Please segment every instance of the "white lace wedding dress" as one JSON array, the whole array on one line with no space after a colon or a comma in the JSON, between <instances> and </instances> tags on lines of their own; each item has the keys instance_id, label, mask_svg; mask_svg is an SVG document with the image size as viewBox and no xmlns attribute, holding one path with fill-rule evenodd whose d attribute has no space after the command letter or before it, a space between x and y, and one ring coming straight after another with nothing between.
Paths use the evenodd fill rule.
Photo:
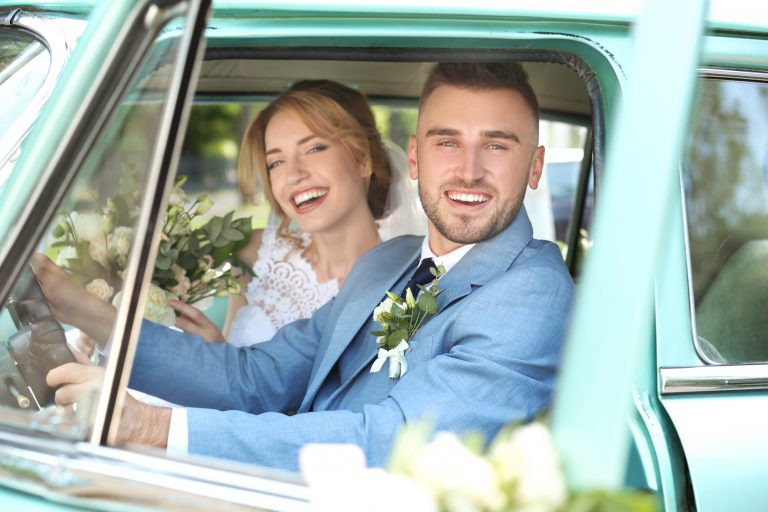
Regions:
<instances>
[{"instance_id":1,"label":"white lace wedding dress","mask_svg":"<svg viewBox=\"0 0 768 512\"><path fill-rule=\"evenodd\" d=\"M271 339L278 329L286 324L296 320L310 317L318 308L335 296L338 292L339 287L337 279L319 282L312 265L300 255L310 242L309 236L297 231L293 233L302 239L302 248L297 249L291 240L277 235L276 229L268 228L263 231L261 246L252 269L256 275L247 286L245 294L248 303L238 311L231 327L228 342L237 346L246 346Z\"/></svg>"}]
</instances>

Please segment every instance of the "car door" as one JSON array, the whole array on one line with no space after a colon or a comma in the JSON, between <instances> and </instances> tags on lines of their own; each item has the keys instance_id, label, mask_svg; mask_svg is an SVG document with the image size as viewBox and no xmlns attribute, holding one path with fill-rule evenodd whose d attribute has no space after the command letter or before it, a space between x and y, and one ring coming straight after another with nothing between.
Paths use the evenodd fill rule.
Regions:
<instances>
[{"instance_id":1,"label":"car door","mask_svg":"<svg viewBox=\"0 0 768 512\"><path fill-rule=\"evenodd\" d=\"M117 421L121 394L128 377L130 342L135 339L144 302L143 282L157 250L156 226L175 167L178 150L177 137L183 133L189 93L194 86L195 67L202 51L202 38L209 2L128 1L102 2L95 8L72 56L27 138L19 145L19 155L0 187L3 241L0 245L3 308L0 320L0 411L1 484L62 502L77 503L77 497L101 495L107 508L118 502L146 506L184 502L189 506L209 511L219 501L280 509L278 495L295 494L283 508L305 501L294 478L265 481L252 473L234 477L228 472L109 449ZM107 211L116 205L100 202L100 198L123 192L135 201L129 209L117 204L117 211L128 211L132 219L130 242L121 249L128 263L119 283L106 283L122 294L115 323L110 326L112 346L106 362L108 369L102 386L68 410L52 406L53 392L43 381L46 373L58 360L73 329L55 322L28 269L32 253L45 252L48 257L74 265L86 258L100 258L99 242L112 246L105 227L88 216L88 211ZM75 251L68 253L60 242L62 224L78 227ZM34 15L51 19L70 14L40 8ZM14 5L2 19L17 19L21 12ZM33 506L11 492L9 498ZM198 501L179 496L193 493ZM149 72L163 70L149 79Z\"/></svg>"}]
</instances>

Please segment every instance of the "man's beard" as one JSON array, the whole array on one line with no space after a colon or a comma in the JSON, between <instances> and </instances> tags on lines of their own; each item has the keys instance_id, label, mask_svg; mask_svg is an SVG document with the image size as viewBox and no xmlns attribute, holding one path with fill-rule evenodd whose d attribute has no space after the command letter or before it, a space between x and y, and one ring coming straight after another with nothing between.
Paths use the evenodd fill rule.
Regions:
<instances>
[{"instance_id":1,"label":"man's beard","mask_svg":"<svg viewBox=\"0 0 768 512\"><path fill-rule=\"evenodd\" d=\"M446 213L440 210L440 200L446 188L476 189L480 192L487 190L487 186L480 186L476 183L470 184L458 182L442 188L437 198L429 194L419 182L419 196L425 212L430 221L443 236L452 242L462 244L468 244L481 242L490 239L508 226L518 214L522 203L524 192L509 200L499 204L493 211L487 212L480 216L460 214L450 212ZM492 197L498 197L495 193Z\"/></svg>"}]
</instances>

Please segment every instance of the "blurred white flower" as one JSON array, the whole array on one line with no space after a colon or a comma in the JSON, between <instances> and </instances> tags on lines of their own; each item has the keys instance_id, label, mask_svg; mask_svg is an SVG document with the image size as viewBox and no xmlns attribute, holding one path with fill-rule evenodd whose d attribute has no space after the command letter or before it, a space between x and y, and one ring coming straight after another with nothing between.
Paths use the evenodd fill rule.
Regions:
<instances>
[{"instance_id":1,"label":"blurred white flower","mask_svg":"<svg viewBox=\"0 0 768 512\"><path fill-rule=\"evenodd\" d=\"M374 309L373 316L374 321L381 322L382 320L381 315L385 313L390 313L393 306L396 306L403 310L407 307L403 304L398 303L394 301L389 297L388 297L384 300Z\"/></svg>"},{"instance_id":2,"label":"blurred white flower","mask_svg":"<svg viewBox=\"0 0 768 512\"><path fill-rule=\"evenodd\" d=\"M498 510L504 505L505 499L500 487L498 478L492 465L481 456L468 449L455 434L447 432L439 432L432 441L414 454L409 469L411 476L429 488L442 501L452 501L463 502L467 507L470 503L482 510Z\"/></svg>"},{"instance_id":3,"label":"blurred white flower","mask_svg":"<svg viewBox=\"0 0 768 512\"><path fill-rule=\"evenodd\" d=\"M103 218L100 214L94 213L88 213L72 212L70 216L77 238L84 241L92 241L104 236L101 228Z\"/></svg>"},{"instance_id":4,"label":"blurred white flower","mask_svg":"<svg viewBox=\"0 0 768 512\"><path fill-rule=\"evenodd\" d=\"M176 318L175 312L168 304L168 297L166 292L154 284L150 284L147 296L147 300L145 308L145 316L148 320L165 325L171 326L175 324Z\"/></svg>"},{"instance_id":5,"label":"blurred white flower","mask_svg":"<svg viewBox=\"0 0 768 512\"><path fill-rule=\"evenodd\" d=\"M101 236L93 240L89 243L89 254L92 259L98 263L104 266L108 266L108 258L107 247L105 237Z\"/></svg>"},{"instance_id":6,"label":"blurred white flower","mask_svg":"<svg viewBox=\"0 0 768 512\"><path fill-rule=\"evenodd\" d=\"M185 270L177 264L171 264L171 270L177 283L176 285L168 288L169 292L183 300L187 298L187 295L191 286L190 280L187 276Z\"/></svg>"},{"instance_id":7,"label":"blurred white flower","mask_svg":"<svg viewBox=\"0 0 768 512\"><path fill-rule=\"evenodd\" d=\"M214 261L213 257L209 255L204 255L202 258L198 259L198 267L202 270L207 270L211 269L212 265L213 265Z\"/></svg>"},{"instance_id":8,"label":"blurred white flower","mask_svg":"<svg viewBox=\"0 0 768 512\"><path fill-rule=\"evenodd\" d=\"M542 511L558 510L565 502L567 497L567 490L551 435L546 426L537 421L514 429L507 439L500 440L492 447L489 457L496 467L501 480L506 483L515 482L515 501L519 506Z\"/></svg>"},{"instance_id":9,"label":"blurred white flower","mask_svg":"<svg viewBox=\"0 0 768 512\"><path fill-rule=\"evenodd\" d=\"M109 301L115 291L113 287L108 284L105 280L98 278L100 279L95 279L88 283L85 288L87 292L105 301Z\"/></svg>"},{"instance_id":10,"label":"blurred white flower","mask_svg":"<svg viewBox=\"0 0 768 512\"><path fill-rule=\"evenodd\" d=\"M126 258L132 242L133 234L133 228L119 225L112 233L108 235L108 249L111 254L113 254L123 262Z\"/></svg>"},{"instance_id":11,"label":"blurred white flower","mask_svg":"<svg viewBox=\"0 0 768 512\"><path fill-rule=\"evenodd\" d=\"M72 246L66 246L60 250L57 256L55 262L57 266L64 268L69 268L68 260L73 259L77 259L78 256L76 248Z\"/></svg>"},{"instance_id":12,"label":"blurred white flower","mask_svg":"<svg viewBox=\"0 0 768 512\"><path fill-rule=\"evenodd\" d=\"M356 512L363 510L367 512L438 512L437 503L429 489L418 482L402 475L392 474L380 468L372 469L366 468L365 455L360 446L348 444L307 444L300 450L299 461L302 475L309 486L312 508L317 511Z\"/></svg>"},{"instance_id":13,"label":"blurred white flower","mask_svg":"<svg viewBox=\"0 0 768 512\"><path fill-rule=\"evenodd\" d=\"M168 204L170 206L182 206L189 202L188 196L181 187L174 187L169 197Z\"/></svg>"}]
</instances>

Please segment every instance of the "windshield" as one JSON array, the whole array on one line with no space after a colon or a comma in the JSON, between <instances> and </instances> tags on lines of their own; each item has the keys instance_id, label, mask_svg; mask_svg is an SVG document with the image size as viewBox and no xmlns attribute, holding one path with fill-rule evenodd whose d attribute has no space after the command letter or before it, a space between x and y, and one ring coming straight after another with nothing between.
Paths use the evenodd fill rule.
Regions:
<instances>
[{"instance_id":1,"label":"windshield","mask_svg":"<svg viewBox=\"0 0 768 512\"><path fill-rule=\"evenodd\" d=\"M5 28L0 31L0 98L4 98L0 105L0 161L0 183L4 182L18 155L18 146L21 139L30 127L36 112L30 110L45 81L51 62L50 53L42 43L27 33L9 28Z\"/></svg>"}]
</instances>

